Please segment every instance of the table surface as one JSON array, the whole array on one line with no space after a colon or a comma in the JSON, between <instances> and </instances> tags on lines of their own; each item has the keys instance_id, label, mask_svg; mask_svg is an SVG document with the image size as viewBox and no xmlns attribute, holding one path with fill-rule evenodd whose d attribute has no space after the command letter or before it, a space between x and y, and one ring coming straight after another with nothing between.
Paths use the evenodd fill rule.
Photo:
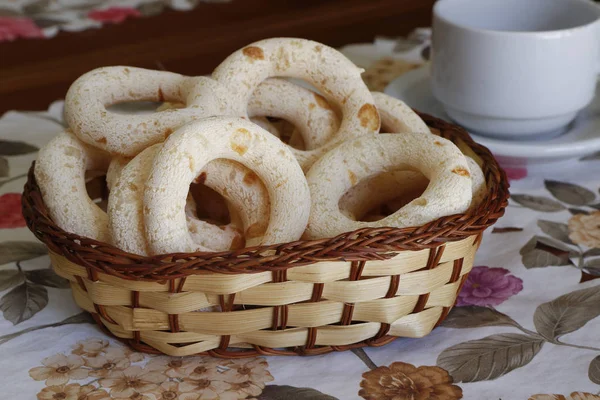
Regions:
<instances>
[{"instance_id":1,"label":"table surface","mask_svg":"<svg viewBox=\"0 0 600 400\"><path fill-rule=\"evenodd\" d=\"M47 111L6 113L0 120L0 230L0 330L0 386L6 399L90 399L130 398L145 399L360 399L394 400L415 399L486 399L583 400L600 399L600 280L594 280L600 276L600 160L576 162L570 170L549 168L540 175L529 175L523 170L511 186L512 199L504 217L486 232L473 269L455 307L442 327L423 339L400 339L387 346L305 358L261 357L239 361L216 360L200 357L175 358L150 356L129 351L101 332L74 303L65 281L51 272L45 250L27 229L20 213L20 196L26 172L38 149L62 128L62 102L56 102ZM389 53L393 57L423 62L428 35L402 44L403 53ZM375 47L363 53L358 63L370 64L368 54L383 55Z\"/></svg>"}]
</instances>

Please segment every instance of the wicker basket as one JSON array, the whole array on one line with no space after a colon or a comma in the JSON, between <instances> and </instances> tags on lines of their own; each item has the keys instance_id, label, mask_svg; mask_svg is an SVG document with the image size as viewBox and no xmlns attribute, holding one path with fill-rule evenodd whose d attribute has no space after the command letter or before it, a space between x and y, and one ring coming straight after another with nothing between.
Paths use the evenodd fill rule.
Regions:
<instances>
[{"instance_id":1,"label":"wicker basket","mask_svg":"<svg viewBox=\"0 0 600 400\"><path fill-rule=\"evenodd\" d=\"M475 143L463 129L426 115L421 115L429 126L440 130L440 135L451 140L482 165L490 193L482 204L470 213L448 216L419 227L409 228L370 228L348 233L329 239L303 241L216 253L176 254L146 257L126 253L110 245L63 231L50 219L31 170L23 194L23 211L29 228L47 246L56 272L70 281L76 303L91 314L98 324L139 351L181 356L203 353L220 357L240 357L258 355L313 355L365 346L381 346L399 337L423 337L443 320L455 302L457 294L471 268L483 231L503 215L508 199L507 177L487 149ZM220 305L222 312L196 312L210 305Z\"/></svg>"}]
</instances>

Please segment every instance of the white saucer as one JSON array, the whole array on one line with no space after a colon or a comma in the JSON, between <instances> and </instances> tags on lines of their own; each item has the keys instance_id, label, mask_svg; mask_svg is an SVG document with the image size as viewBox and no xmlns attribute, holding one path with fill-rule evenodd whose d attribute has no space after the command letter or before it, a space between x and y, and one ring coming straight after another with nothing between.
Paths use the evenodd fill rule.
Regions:
<instances>
[{"instance_id":1,"label":"white saucer","mask_svg":"<svg viewBox=\"0 0 600 400\"><path fill-rule=\"evenodd\" d=\"M471 133L473 139L491 150L501 164L506 167L521 167L534 166L539 167L546 164L569 160L582 157L600 151L600 83L596 89L596 96L590 105L581 112L565 133L551 139L515 141L503 140L476 135ZM385 89L385 93L400 99L419 111L450 121L441 104L432 95L429 82L429 66L424 67L408 72L391 82Z\"/></svg>"}]
</instances>

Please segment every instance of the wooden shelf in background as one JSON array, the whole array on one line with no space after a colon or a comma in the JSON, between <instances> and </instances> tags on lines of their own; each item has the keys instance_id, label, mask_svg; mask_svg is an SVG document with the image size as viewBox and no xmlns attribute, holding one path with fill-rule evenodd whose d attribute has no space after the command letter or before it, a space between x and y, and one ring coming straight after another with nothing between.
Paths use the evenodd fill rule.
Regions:
<instances>
[{"instance_id":1,"label":"wooden shelf in background","mask_svg":"<svg viewBox=\"0 0 600 400\"><path fill-rule=\"evenodd\" d=\"M0 114L11 109L34 110L45 109L50 102L63 97L71 82L86 71L105 65L127 65L157 69L163 68L179 73L196 75L209 73L220 61L233 51L253 41L273 36L292 36L317 40L332 46L371 41L378 35L397 36L406 34L416 27L430 25L432 0L332 0L322 1L234 0L230 3L203 3L190 12L167 11L152 17L127 20L123 23L74 33L61 32L54 38L47 40L21 40L0 44Z\"/></svg>"}]
</instances>

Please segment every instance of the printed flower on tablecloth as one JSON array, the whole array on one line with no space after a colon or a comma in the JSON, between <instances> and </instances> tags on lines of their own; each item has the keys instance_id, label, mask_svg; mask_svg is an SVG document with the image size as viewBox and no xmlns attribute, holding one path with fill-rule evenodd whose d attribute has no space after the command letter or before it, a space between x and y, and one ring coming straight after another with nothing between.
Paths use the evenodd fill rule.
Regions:
<instances>
[{"instance_id":1,"label":"printed flower on tablecloth","mask_svg":"<svg viewBox=\"0 0 600 400\"><path fill-rule=\"evenodd\" d=\"M7 228L16 228L25 227L26 223L22 214L21 207L21 193L7 193L0 196L0 229Z\"/></svg>"},{"instance_id":2,"label":"printed flower on tablecloth","mask_svg":"<svg viewBox=\"0 0 600 400\"><path fill-rule=\"evenodd\" d=\"M184 393L197 393L201 399L215 399L232 400L240 398L234 395L234 393L225 393L233 387L229 383L221 381L213 381L205 379L196 380L188 378L185 378L179 385L180 390Z\"/></svg>"},{"instance_id":3,"label":"printed flower on tablecloth","mask_svg":"<svg viewBox=\"0 0 600 400\"><path fill-rule=\"evenodd\" d=\"M100 354L95 357L85 359L85 365L91 368L88 375L98 378L105 378L115 371L122 371L130 367L130 362L123 352L113 352L105 354Z\"/></svg>"},{"instance_id":4,"label":"printed flower on tablecloth","mask_svg":"<svg viewBox=\"0 0 600 400\"><path fill-rule=\"evenodd\" d=\"M143 354L131 351L130 349L122 346L111 346L108 340L100 338L91 338L84 341L80 341L73 347L72 354L80 355L88 359L102 356L104 359L115 360L125 359L129 362L136 362L141 361L145 358Z\"/></svg>"},{"instance_id":5,"label":"printed flower on tablecloth","mask_svg":"<svg viewBox=\"0 0 600 400\"><path fill-rule=\"evenodd\" d=\"M537 394L532 396L527 400L600 400L600 395L582 392L573 392L568 396L553 394Z\"/></svg>"},{"instance_id":6,"label":"printed flower on tablecloth","mask_svg":"<svg viewBox=\"0 0 600 400\"><path fill-rule=\"evenodd\" d=\"M519 180L523 179L527 177L528 173L526 168L510 167L511 168L507 167L508 168L503 168L507 175L507 177L510 181L515 180Z\"/></svg>"},{"instance_id":7,"label":"printed flower on tablecloth","mask_svg":"<svg viewBox=\"0 0 600 400\"><path fill-rule=\"evenodd\" d=\"M101 22L106 23L122 23L126 19L130 17L140 17L141 13L137 9L133 8L123 7L111 7L106 9L100 10L94 10L90 11L87 15L90 19Z\"/></svg>"},{"instance_id":8,"label":"printed flower on tablecloth","mask_svg":"<svg viewBox=\"0 0 600 400\"><path fill-rule=\"evenodd\" d=\"M147 393L156 390L159 384L163 383L167 378L165 375L157 371L150 371L144 370L139 366L132 366L122 371L112 371L107 377L99 381L100 385L105 388L110 389L111 396L115 398L129 398L134 395Z\"/></svg>"},{"instance_id":9,"label":"printed flower on tablecloth","mask_svg":"<svg viewBox=\"0 0 600 400\"><path fill-rule=\"evenodd\" d=\"M197 400L201 398L199 393L191 391L185 392L181 387L182 384L177 382L164 382L152 393L156 399L163 400ZM211 397L202 397L202 399L208 399ZM214 399L218 399L215 396Z\"/></svg>"},{"instance_id":10,"label":"printed flower on tablecloth","mask_svg":"<svg viewBox=\"0 0 600 400\"><path fill-rule=\"evenodd\" d=\"M29 370L29 374L34 380L38 381L45 380L47 386L53 386L64 385L70 380L80 380L88 377L88 371L83 368L84 362L83 358L77 355L72 355L66 356L63 354L59 354L46 358L42 362L43 366L33 368Z\"/></svg>"},{"instance_id":11,"label":"printed flower on tablecloth","mask_svg":"<svg viewBox=\"0 0 600 400\"><path fill-rule=\"evenodd\" d=\"M111 398L107 392L101 389L99 389L91 385L80 386L79 384L67 384L69 385L51 386L42 389L37 395L37 400L110 400Z\"/></svg>"},{"instance_id":12,"label":"printed flower on tablecloth","mask_svg":"<svg viewBox=\"0 0 600 400\"><path fill-rule=\"evenodd\" d=\"M245 399L249 396L257 396L261 394L264 387L264 384L262 388L258 385L251 381L248 381L237 384L233 384L231 389L227 392L236 394L236 399Z\"/></svg>"},{"instance_id":13,"label":"printed flower on tablecloth","mask_svg":"<svg viewBox=\"0 0 600 400\"><path fill-rule=\"evenodd\" d=\"M222 380L230 383L239 384L249 382L257 386L261 389L265 388L265 383L275 380L267 369L268 368L268 364L266 360L262 358L255 358L253 359L248 359L232 360L226 367L230 368L222 374L223 376Z\"/></svg>"},{"instance_id":14,"label":"printed flower on tablecloth","mask_svg":"<svg viewBox=\"0 0 600 400\"><path fill-rule=\"evenodd\" d=\"M394 362L388 367L379 367L363 374L359 395L368 400L426 400L430 399L443 400L462 399L462 390L459 386L451 384L453 381L447 371L439 367L427 366L415 367L414 365L402 362Z\"/></svg>"},{"instance_id":15,"label":"printed flower on tablecloth","mask_svg":"<svg viewBox=\"0 0 600 400\"><path fill-rule=\"evenodd\" d=\"M43 32L30 18L16 17L0 17L0 42L7 41L12 41L18 38L43 38L44 36Z\"/></svg>"},{"instance_id":16,"label":"printed flower on tablecloth","mask_svg":"<svg viewBox=\"0 0 600 400\"><path fill-rule=\"evenodd\" d=\"M219 361L206 357L203 358L194 362L189 364L183 372L182 370L183 375L188 378L197 380L204 379L212 380L216 380L220 381L225 380L225 375L219 372L217 368L219 365ZM225 361L221 362L225 364ZM174 371L170 373L174 373Z\"/></svg>"},{"instance_id":17,"label":"printed flower on tablecloth","mask_svg":"<svg viewBox=\"0 0 600 400\"><path fill-rule=\"evenodd\" d=\"M104 351L109 345L109 341L104 339L98 338L93 338L82 341L79 341L73 348L71 353L77 355L91 357L95 357Z\"/></svg>"},{"instance_id":18,"label":"printed flower on tablecloth","mask_svg":"<svg viewBox=\"0 0 600 400\"><path fill-rule=\"evenodd\" d=\"M586 246L592 248L600 248L600 211L596 211L589 214L577 214L572 216L568 222L569 233L569 237L574 243Z\"/></svg>"},{"instance_id":19,"label":"printed flower on tablecloth","mask_svg":"<svg viewBox=\"0 0 600 400\"><path fill-rule=\"evenodd\" d=\"M457 299L457 306L475 305L480 306L495 306L500 304L505 301L510 297L520 292L523 288L523 282L521 279L511 275L507 269L501 268L490 268L486 266L475 266L469 274Z\"/></svg>"},{"instance_id":20,"label":"printed flower on tablecloth","mask_svg":"<svg viewBox=\"0 0 600 400\"><path fill-rule=\"evenodd\" d=\"M193 379L211 379L208 373L216 374L216 370L211 370L202 364L204 360L196 357L180 358L165 356L159 356L152 359L146 364L145 368L149 370L161 371L170 378L180 378L189 377ZM198 374L194 374L194 369L198 369Z\"/></svg>"},{"instance_id":21,"label":"printed flower on tablecloth","mask_svg":"<svg viewBox=\"0 0 600 400\"><path fill-rule=\"evenodd\" d=\"M123 346L114 346L106 348L105 352L107 356L115 358L127 358L131 362L138 362L144 360L144 354L135 352L128 348Z\"/></svg>"}]
</instances>

